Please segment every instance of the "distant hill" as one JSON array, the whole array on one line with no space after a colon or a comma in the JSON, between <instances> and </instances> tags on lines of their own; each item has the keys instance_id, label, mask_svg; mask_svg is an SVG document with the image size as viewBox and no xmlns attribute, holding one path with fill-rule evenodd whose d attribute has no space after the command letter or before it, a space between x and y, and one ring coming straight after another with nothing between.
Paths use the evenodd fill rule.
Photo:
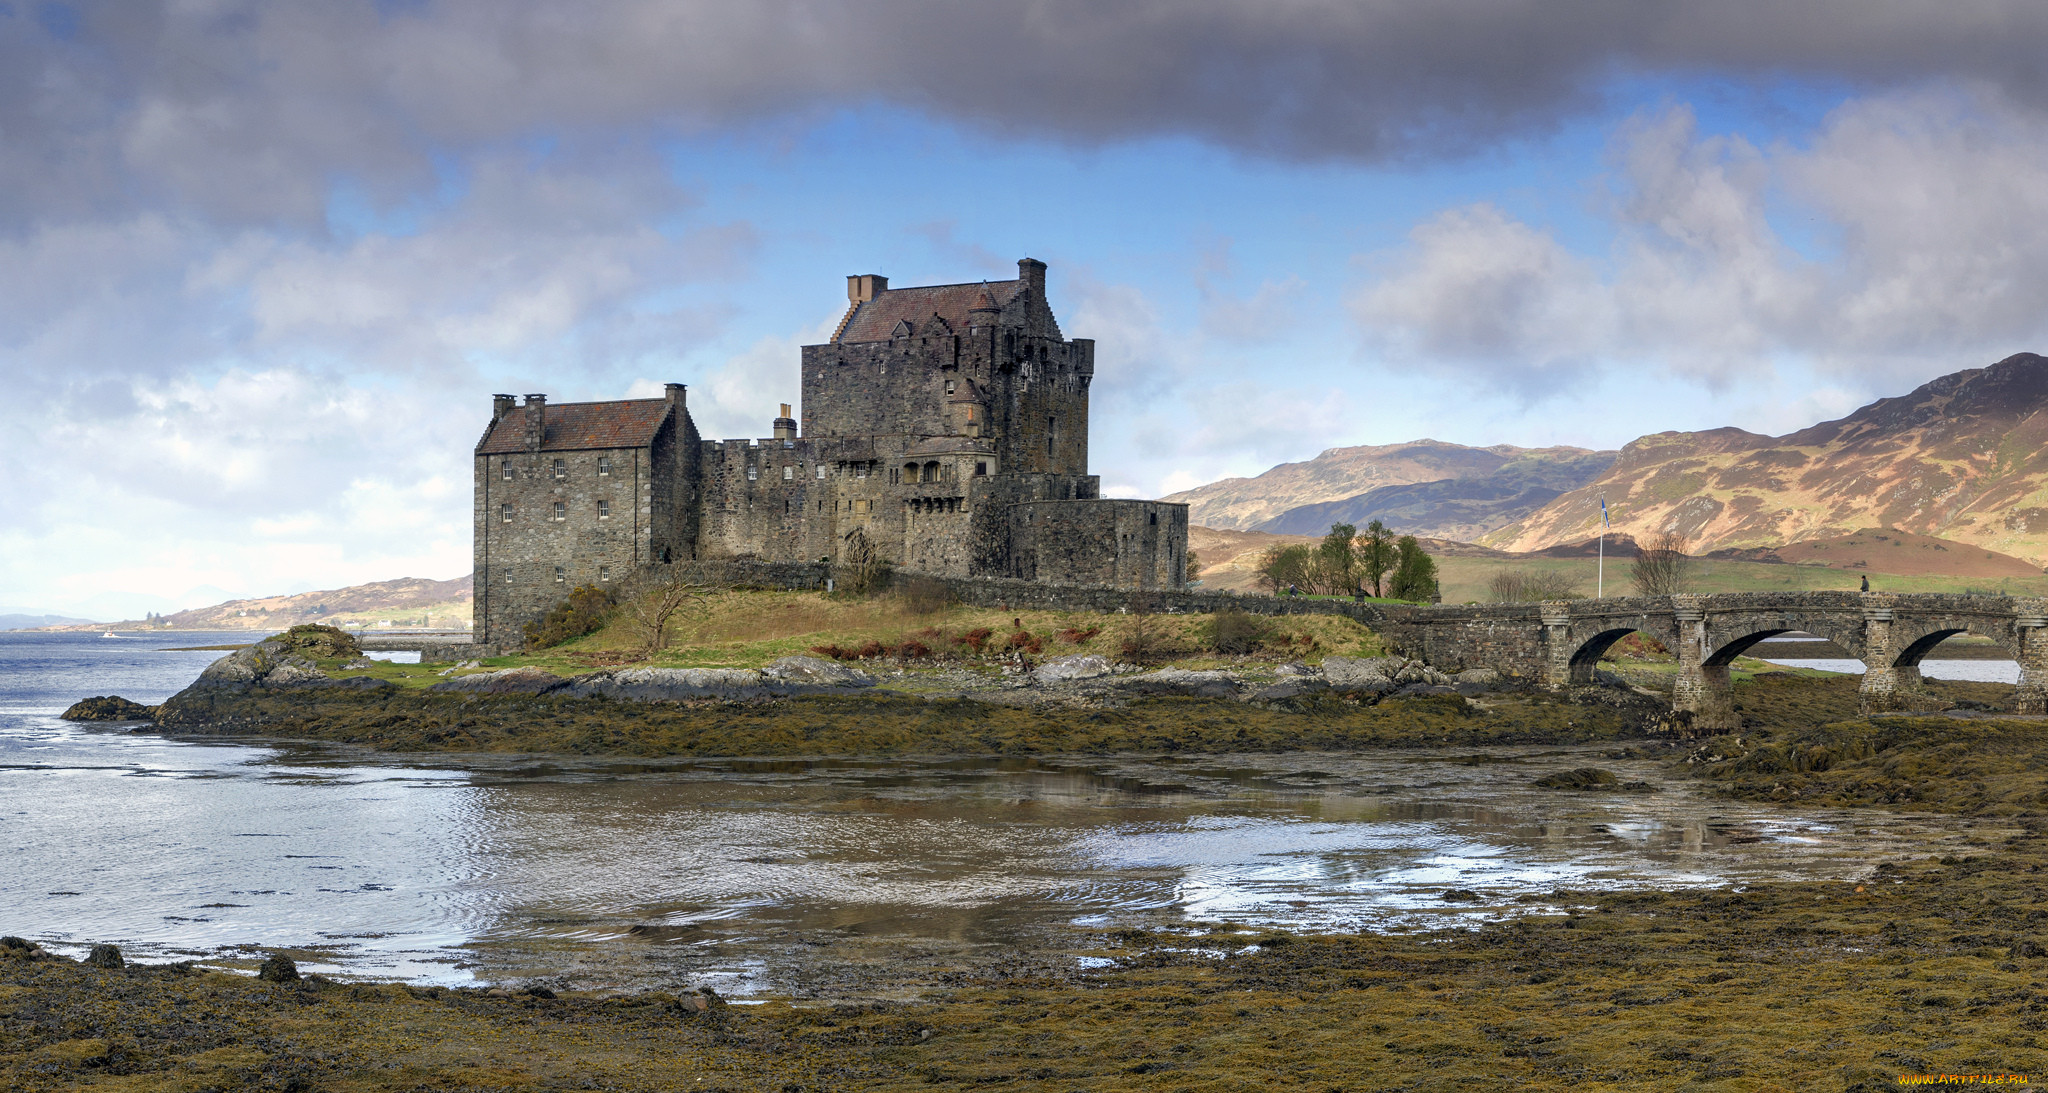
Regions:
<instances>
[{"instance_id":1,"label":"distant hill","mask_svg":"<svg viewBox=\"0 0 2048 1093\"><path fill-rule=\"evenodd\" d=\"M468 625L473 597L471 576L444 581L408 578L294 595L232 600L213 606L176 612L153 619L90 625L111 628L164 628L190 630L275 630L301 623L317 622L345 626L424 626L456 629Z\"/></svg>"},{"instance_id":2,"label":"distant hill","mask_svg":"<svg viewBox=\"0 0 2048 1093\"><path fill-rule=\"evenodd\" d=\"M1520 519L1564 490L1576 488L1601 473L1616 453L1565 447L1528 449L1506 445L1478 448L1424 439L1402 444L1332 448L1304 462L1282 464L1254 478L1230 478L1164 498L1190 505L1190 523L1218 530L1260 530L1289 534L1320 533L1342 518L1324 519L1330 512L1401 511L1403 520L1426 515L1426 523L1403 524L1399 530L1420 535L1469 538ZM1368 498L1383 489L1426 483L1461 483L1433 491ZM1294 510L1317 506L1310 514L1294 517Z\"/></svg>"},{"instance_id":3,"label":"distant hill","mask_svg":"<svg viewBox=\"0 0 2048 1093\"><path fill-rule=\"evenodd\" d=\"M1783 549L1786 544L1867 536L1855 549L1873 549L1869 528L1890 529L1972 546L2035 566L2048 565L2048 358L2029 353L1936 379L1904 396L1880 400L1839 419L1775 438L1735 429L1661 433L1633 440L1599 478L1557 497L1532 514L1481 538L1486 545L1519 552L1590 539L1598 526L1598 498L1606 497L1615 530L1639 537L1670 528L1691 537L1695 551Z\"/></svg>"},{"instance_id":4,"label":"distant hill","mask_svg":"<svg viewBox=\"0 0 2048 1093\"><path fill-rule=\"evenodd\" d=\"M1332 524L1346 523L1361 527L1376 519L1403 533L1470 542L1531 515L1558 497L1599 477L1614 462L1617 452L1592 452L1575 449L1547 449L1522 454L1483 474L1469 477L1384 486L1347 499L1297 506L1259 525L1257 530L1286 534L1323 534Z\"/></svg>"},{"instance_id":5,"label":"distant hill","mask_svg":"<svg viewBox=\"0 0 2048 1093\"><path fill-rule=\"evenodd\" d=\"M0 615L0 631L40 628L69 625L96 625L90 620L50 614L35 614L9 613Z\"/></svg>"}]
</instances>

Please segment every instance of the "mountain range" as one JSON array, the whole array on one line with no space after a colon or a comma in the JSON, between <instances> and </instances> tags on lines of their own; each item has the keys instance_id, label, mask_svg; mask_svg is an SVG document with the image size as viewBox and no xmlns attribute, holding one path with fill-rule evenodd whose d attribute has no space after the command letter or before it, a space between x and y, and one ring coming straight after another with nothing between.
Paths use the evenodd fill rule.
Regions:
<instances>
[{"instance_id":1,"label":"mountain range","mask_svg":"<svg viewBox=\"0 0 2048 1093\"><path fill-rule=\"evenodd\" d=\"M1282 464L1254 478L1231 478L1163 498L1190 505L1190 523L1220 530L1261 531L1279 534L1321 534L1331 523L1365 524L1376 518L1420 535L1470 540L1524 518L1560 495L1594 480L1610 466L1618 453L1570 447L1526 448L1504 445L1480 448L1425 439L1401 444L1332 448L1304 462Z\"/></svg>"},{"instance_id":2,"label":"mountain range","mask_svg":"<svg viewBox=\"0 0 2048 1093\"><path fill-rule=\"evenodd\" d=\"M1228 479L1172 496L1191 505L1191 522L1225 530L1314 535L1339 522L1361 525L1376 517L1405 534L1469 541L1508 552L1534 552L1590 541L1600 530L1600 498L1607 499L1613 532L1639 539L1670 530L1689 538L1693 552L1767 551L1808 540L1835 540L1893 530L1981 548L2037 566L2048 565L2048 358L2022 352L1991 365L1945 375L1899 397L1882 399L1839 419L1776 437L1731 428L1645 435L1615 452L1572 448L1470 447L1433 441L1329 449L1310 461L1280 465L1257 477Z\"/></svg>"}]
</instances>

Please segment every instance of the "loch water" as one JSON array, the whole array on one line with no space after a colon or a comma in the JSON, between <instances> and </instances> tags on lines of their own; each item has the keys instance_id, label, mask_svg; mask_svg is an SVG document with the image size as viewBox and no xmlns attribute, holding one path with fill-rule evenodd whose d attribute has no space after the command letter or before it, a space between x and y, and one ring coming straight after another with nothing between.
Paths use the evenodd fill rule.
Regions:
<instances>
[{"instance_id":1,"label":"loch water","mask_svg":"<svg viewBox=\"0 0 2048 1093\"><path fill-rule=\"evenodd\" d=\"M1173 929L1220 923L1313 930L1433 928L1564 907L1569 888L1732 886L1774 879L1862 877L1883 859L1953 852L1997 833L1948 818L1740 805L1701 797L1652 758L1624 758L1590 747L1469 748L1273 755L965 759L661 760L376 754L331 746L180 738L59 720L77 698L108 693L157 703L222 653L171 651L233 636L0 633L0 929L73 953L107 940L137 959L248 965L272 947L294 950L307 970L454 984L531 981L628 989L711 982L731 996L869 996L979 960L1063 960L1118 927ZM1646 785L1634 793L1570 794L1533 787L1545 772L1596 765Z\"/></svg>"}]
</instances>

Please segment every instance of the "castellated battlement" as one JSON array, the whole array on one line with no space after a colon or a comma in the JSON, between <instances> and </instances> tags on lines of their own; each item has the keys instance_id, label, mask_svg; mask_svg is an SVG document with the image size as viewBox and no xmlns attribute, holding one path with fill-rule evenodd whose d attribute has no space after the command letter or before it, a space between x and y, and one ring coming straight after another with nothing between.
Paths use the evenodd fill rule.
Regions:
<instances>
[{"instance_id":1,"label":"castellated battlement","mask_svg":"<svg viewBox=\"0 0 2048 1093\"><path fill-rule=\"evenodd\" d=\"M668 384L664 398L550 405L544 395L493 395L491 421L475 451L476 632L479 642L507 642L579 584L620 581L645 567L721 559L836 563L861 539L901 570L958 578L1009 578L1059 585L1178 590L1185 581L1187 506L1162 502L1100 499L1098 478L1088 472L1088 394L1094 373L1094 342L1065 338L1046 298L1046 264L1024 258L1016 280L895 288L880 274L848 277L848 308L829 342L801 348L800 416L783 403L765 438L707 439L698 436L682 384Z\"/></svg>"}]
</instances>

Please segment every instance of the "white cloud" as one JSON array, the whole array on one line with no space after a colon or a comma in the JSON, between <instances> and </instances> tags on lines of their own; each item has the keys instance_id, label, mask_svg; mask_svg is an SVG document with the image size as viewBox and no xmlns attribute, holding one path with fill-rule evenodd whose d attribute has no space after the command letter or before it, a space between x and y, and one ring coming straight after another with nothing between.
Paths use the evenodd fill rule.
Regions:
<instances>
[{"instance_id":1,"label":"white cloud","mask_svg":"<svg viewBox=\"0 0 2048 1093\"><path fill-rule=\"evenodd\" d=\"M1623 127L1614 143L1619 196L1608 210L1615 241L1604 270L1542 231L1483 204L1447 210L1415 229L1406 249L1374 259L1380 274L1354 292L1352 312L1371 350L1406 364L1480 376L1495 384L1538 396L1573 372L1604 366L1653 367L1719 387L1768 372L1784 359L1810 359L1870 392L2041 347L2048 323L2048 124L1996 102L1952 93L1914 92L1851 102L1834 111L1809 147L1756 148L1737 138L1698 135L1692 112L1680 106ZM1782 223L1811 216L1818 226L1789 243Z\"/></svg>"}]
</instances>

